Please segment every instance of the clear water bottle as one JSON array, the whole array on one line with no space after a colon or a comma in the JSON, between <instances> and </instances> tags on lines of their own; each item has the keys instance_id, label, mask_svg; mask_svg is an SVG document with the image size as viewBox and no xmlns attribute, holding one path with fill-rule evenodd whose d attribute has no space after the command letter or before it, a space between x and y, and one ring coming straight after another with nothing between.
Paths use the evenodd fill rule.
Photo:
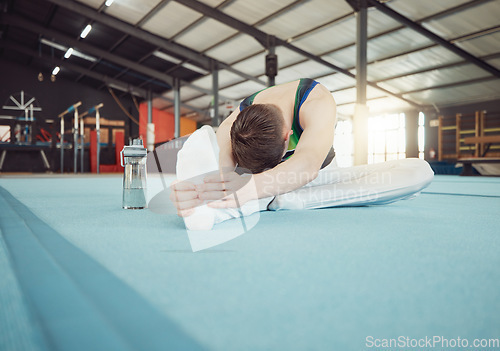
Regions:
<instances>
[{"instance_id":1,"label":"clear water bottle","mask_svg":"<svg viewBox=\"0 0 500 351\"><path fill-rule=\"evenodd\" d=\"M125 209L142 209L146 208L146 193L147 189L146 182L146 161L147 149L144 148L142 139L134 139L131 145L125 146L124 147L120 154L122 168L124 166L123 189L123 194L122 207Z\"/></svg>"}]
</instances>

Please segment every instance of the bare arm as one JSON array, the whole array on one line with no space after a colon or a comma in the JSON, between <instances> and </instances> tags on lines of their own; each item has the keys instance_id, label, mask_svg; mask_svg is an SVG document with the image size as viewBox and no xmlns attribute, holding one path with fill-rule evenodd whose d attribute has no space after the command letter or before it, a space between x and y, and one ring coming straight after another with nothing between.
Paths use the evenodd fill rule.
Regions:
<instances>
[{"instance_id":1,"label":"bare arm","mask_svg":"<svg viewBox=\"0 0 500 351\"><path fill-rule=\"evenodd\" d=\"M254 182L250 182L242 177L231 175L221 182L216 176L206 178L207 182L212 183L209 188L202 188L206 193L201 197L207 200L216 200L221 198L220 191L225 190L236 191L238 203L234 197L212 203L208 206L221 208L228 207L236 207L251 200L278 195L297 189L315 179L329 151L332 146L336 119L336 105L329 91L322 86L318 86L319 89L314 91L301 108L301 123L304 129L293 155L290 159L263 173L252 175Z\"/></svg>"},{"instance_id":2,"label":"bare arm","mask_svg":"<svg viewBox=\"0 0 500 351\"><path fill-rule=\"evenodd\" d=\"M318 85L318 90L307 101L301 108L301 123L304 129L294 154L291 158L272 169L254 176L254 178L259 198L273 196L295 190L315 179L332 145L336 120L336 107L335 102L329 91L322 86Z\"/></svg>"}]
</instances>

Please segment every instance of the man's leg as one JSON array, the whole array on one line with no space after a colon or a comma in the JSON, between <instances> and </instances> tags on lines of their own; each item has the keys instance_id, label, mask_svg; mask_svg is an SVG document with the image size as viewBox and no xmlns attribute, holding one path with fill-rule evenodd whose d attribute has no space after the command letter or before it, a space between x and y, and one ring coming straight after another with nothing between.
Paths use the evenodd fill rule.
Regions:
<instances>
[{"instance_id":1,"label":"man's leg","mask_svg":"<svg viewBox=\"0 0 500 351\"><path fill-rule=\"evenodd\" d=\"M268 207L272 210L287 209L309 209L342 206L355 206L385 204L415 196L424 188L429 185L433 178L433 172L427 162L419 159L402 159L376 164L351 167L347 168L339 168L331 165L320 171L318 178L304 187L288 193L277 196Z\"/></svg>"}]
</instances>

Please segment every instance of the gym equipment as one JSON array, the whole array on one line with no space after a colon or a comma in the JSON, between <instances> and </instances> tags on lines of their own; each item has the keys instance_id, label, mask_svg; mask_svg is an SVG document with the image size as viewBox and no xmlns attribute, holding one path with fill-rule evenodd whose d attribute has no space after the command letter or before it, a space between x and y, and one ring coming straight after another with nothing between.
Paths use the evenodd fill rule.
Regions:
<instances>
[{"instance_id":1,"label":"gym equipment","mask_svg":"<svg viewBox=\"0 0 500 351\"><path fill-rule=\"evenodd\" d=\"M2 171L6 157L8 152L32 152L39 153L46 171L50 170L50 165L45 152L49 147L35 145L35 139L33 135L34 128L36 121L34 113L42 111L35 97L28 95L23 90L18 93L13 94L4 102L3 109L7 110L20 111L25 116L0 116L0 125L4 125L9 126L4 135L0 135L1 139L10 132L10 142L1 145L0 164L0 171Z\"/></svg>"},{"instance_id":2,"label":"gym equipment","mask_svg":"<svg viewBox=\"0 0 500 351\"><path fill-rule=\"evenodd\" d=\"M473 113L458 113L454 116L438 116L438 160L441 161L448 159L456 160L465 157L500 157L499 145L490 145L500 143L498 140L500 129L500 115L495 112L488 112L484 110L478 110Z\"/></svg>"},{"instance_id":3,"label":"gym equipment","mask_svg":"<svg viewBox=\"0 0 500 351\"><path fill-rule=\"evenodd\" d=\"M77 174L77 168L78 146L78 131L79 127L78 120L78 108L83 103L80 101L71 106L66 110L60 114L58 116L61 122L61 136L60 140L61 156L61 173L63 173L64 159L64 116L69 113L74 112L74 125L73 129L74 143L74 173ZM82 147L81 158L81 172L83 172L83 149ZM83 129L83 121L82 123L82 131ZM82 140L83 138L83 134L81 134Z\"/></svg>"},{"instance_id":4,"label":"gym equipment","mask_svg":"<svg viewBox=\"0 0 500 351\"><path fill-rule=\"evenodd\" d=\"M123 173L123 168L120 164L120 153L125 145L124 138L124 132L118 129L115 135L115 147L114 145L115 153L115 164L107 165L109 164L101 164L99 168L100 168L100 172L111 173ZM91 165L94 164L93 160L96 153L96 144L97 146L96 137L96 131L94 130L90 132L91 143L90 146Z\"/></svg>"},{"instance_id":5,"label":"gym equipment","mask_svg":"<svg viewBox=\"0 0 500 351\"><path fill-rule=\"evenodd\" d=\"M32 136L33 130L33 125L35 121L34 114L35 111L42 111L42 108L38 104L35 97L25 94L23 90L19 91L21 92L10 95L2 107L3 109L8 110L20 111L24 112L24 117L17 117L16 120L18 122L13 129L11 125L11 142L16 142L20 143L22 142L31 144L33 140Z\"/></svg>"},{"instance_id":6,"label":"gym equipment","mask_svg":"<svg viewBox=\"0 0 500 351\"><path fill-rule=\"evenodd\" d=\"M99 109L103 107L103 103L98 104L92 107L81 115L82 121L84 116L86 116L91 114L95 112L96 114L96 119L97 151L97 173L100 173L100 120L100 114ZM83 128L82 126L82 132L80 133L83 133Z\"/></svg>"}]
</instances>

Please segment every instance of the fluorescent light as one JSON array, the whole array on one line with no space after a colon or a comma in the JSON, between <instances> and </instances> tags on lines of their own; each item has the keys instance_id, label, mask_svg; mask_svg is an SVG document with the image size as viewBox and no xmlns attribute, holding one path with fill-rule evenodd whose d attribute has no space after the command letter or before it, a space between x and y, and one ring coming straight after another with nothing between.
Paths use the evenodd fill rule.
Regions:
<instances>
[{"instance_id":1,"label":"fluorescent light","mask_svg":"<svg viewBox=\"0 0 500 351\"><path fill-rule=\"evenodd\" d=\"M41 38L41 43L62 51L66 52L70 49L62 45L55 43L44 38ZM95 62L97 58L82 53L78 51L73 49L72 53L71 54L73 55L89 61L91 62Z\"/></svg>"},{"instance_id":2,"label":"fluorescent light","mask_svg":"<svg viewBox=\"0 0 500 351\"><path fill-rule=\"evenodd\" d=\"M53 42L48 40L44 38L42 38L41 41L41 43L52 47L57 49L61 51L66 51L67 49L68 48L64 46Z\"/></svg>"},{"instance_id":3,"label":"fluorescent light","mask_svg":"<svg viewBox=\"0 0 500 351\"><path fill-rule=\"evenodd\" d=\"M108 0L105 2L105 6L109 7L114 1L115 0Z\"/></svg>"},{"instance_id":4,"label":"fluorescent light","mask_svg":"<svg viewBox=\"0 0 500 351\"><path fill-rule=\"evenodd\" d=\"M53 76L54 74L54 76L58 74L60 70L60 68L61 67L57 66L53 69L52 74Z\"/></svg>"},{"instance_id":5,"label":"fluorescent light","mask_svg":"<svg viewBox=\"0 0 500 351\"><path fill-rule=\"evenodd\" d=\"M73 48L69 48L66 52L64 56L64 58L68 59L72 54L73 52Z\"/></svg>"},{"instance_id":6,"label":"fluorescent light","mask_svg":"<svg viewBox=\"0 0 500 351\"><path fill-rule=\"evenodd\" d=\"M89 23L85 28L80 35L81 38L85 38L89 33L91 31L92 27Z\"/></svg>"},{"instance_id":7,"label":"fluorescent light","mask_svg":"<svg viewBox=\"0 0 500 351\"><path fill-rule=\"evenodd\" d=\"M72 55L77 56L88 61L93 62L97 61L97 59L96 58L82 53L76 50L74 50L72 54Z\"/></svg>"},{"instance_id":8,"label":"fluorescent light","mask_svg":"<svg viewBox=\"0 0 500 351\"><path fill-rule=\"evenodd\" d=\"M179 59L169 55L163 52L159 51L156 51L152 54L155 56L162 59L173 63L178 64L182 62L183 61Z\"/></svg>"}]
</instances>

